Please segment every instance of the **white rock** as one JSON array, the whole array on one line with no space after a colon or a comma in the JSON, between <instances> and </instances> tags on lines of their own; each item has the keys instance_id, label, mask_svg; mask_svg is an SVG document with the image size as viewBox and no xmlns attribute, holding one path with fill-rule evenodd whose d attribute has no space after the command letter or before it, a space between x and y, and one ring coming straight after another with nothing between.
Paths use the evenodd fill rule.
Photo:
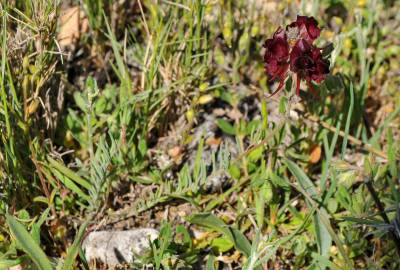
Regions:
<instances>
[{"instance_id":1,"label":"white rock","mask_svg":"<svg viewBox=\"0 0 400 270\"><path fill-rule=\"evenodd\" d=\"M144 229L139 229L124 231L99 231L91 232L85 239L83 243L83 248L87 261L98 260L110 267L114 267L124 263L129 263L133 262L133 257L143 255L149 248L149 242L157 238L159 233L157 230L149 228L142 228Z\"/></svg>"}]
</instances>

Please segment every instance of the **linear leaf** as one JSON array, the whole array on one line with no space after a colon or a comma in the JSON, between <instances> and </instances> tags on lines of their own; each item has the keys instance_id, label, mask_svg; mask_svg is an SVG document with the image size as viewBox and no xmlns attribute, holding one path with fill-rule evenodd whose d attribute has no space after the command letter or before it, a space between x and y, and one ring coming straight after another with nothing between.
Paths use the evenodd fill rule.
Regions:
<instances>
[{"instance_id":1,"label":"linear leaf","mask_svg":"<svg viewBox=\"0 0 400 270\"><path fill-rule=\"evenodd\" d=\"M88 224L87 220L86 222L81 225L79 229L78 233L72 245L68 250L66 258L62 268L62 270L69 270L73 269L73 268L76 256L77 257L81 243L82 240Z\"/></svg>"},{"instance_id":2,"label":"linear leaf","mask_svg":"<svg viewBox=\"0 0 400 270\"><path fill-rule=\"evenodd\" d=\"M34 262L40 270L53 270L50 262L45 254L38 244L34 241L32 237L22 224L19 223L15 218L10 215L6 214L6 220L12 234L15 238L20 246L29 256Z\"/></svg>"},{"instance_id":3,"label":"linear leaf","mask_svg":"<svg viewBox=\"0 0 400 270\"><path fill-rule=\"evenodd\" d=\"M312 198L316 198L318 195L317 189L316 188L312 182L300 167L298 166L292 161L288 159L283 160L291 172L296 178L301 186Z\"/></svg>"},{"instance_id":4,"label":"linear leaf","mask_svg":"<svg viewBox=\"0 0 400 270\"><path fill-rule=\"evenodd\" d=\"M347 146L348 137L349 133L352 115L354 107L354 96L353 85L351 82L350 87L350 103L346 121L345 128L345 135L343 139L341 156L342 158L344 157Z\"/></svg>"},{"instance_id":5,"label":"linear leaf","mask_svg":"<svg viewBox=\"0 0 400 270\"><path fill-rule=\"evenodd\" d=\"M251 245L247 238L237 229L231 227L225 224L224 222L214 215L210 213L199 213L201 214L196 214L189 217L188 220L191 223L206 227L222 233L230 239L237 249L247 256L249 256L251 252Z\"/></svg>"},{"instance_id":6,"label":"linear leaf","mask_svg":"<svg viewBox=\"0 0 400 270\"><path fill-rule=\"evenodd\" d=\"M227 121L223 119L217 119L217 124L220 129L227 134L231 135L235 135L236 133L236 131L234 127Z\"/></svg>"},{"instance_id":7,"label":"linear leaf","mask_svg":"<svg viewBox=\"0 0 400 270\"><path fill-rule=\"evenodd\" d=\"M57 161L49 157L48 158L48 159L52 167L56 169L69 178L78 184L86 189L90 189L91 187L90 183L81 177L79 176L73 171Z\"/></svg>"},{"instance_id":8,"label":"linear leaf","mask_svg":"<svg viewBox=\"0 0 400 270\"><path fill-rule=\"evenodd\" d=\"M216 258L214 257L216 256L210 255L209 256L207 260L206 266L206 270L215 270L215 268L214 263Z\"/></svg>"},{"instance_id":9,"label":"linear leaf","mask_svg":"<svg viewBox=\"0 0 400 270\"><path fill-rule=\"evenodd\" d=\"M90 197L86 194L72 181L67 177L58 171L56 170L55 169L54 173L57 178L63 183L63 185L75 193L80 197L87 201L91 200L90 199Z\"/></svg>"},{"instance_id":10,"label":"linear leaf","mask_svg":"<svg viewBox=\"0 0 400 270\"><path fill-rule=\"evenodd\" d=\"M318 199L318 192L313 183L299 166L292 161L285 158L285 163L288 167L291 172L296 178L301 186L310 197L314 199ZM317 242L321 255L327 255L331 246L332 238L328 230L325 225L321 221L319 212L313 218L314 221L315 231ZM327 214L325 209L321 208L320 212Z\"/></svg>"}]
</instances>

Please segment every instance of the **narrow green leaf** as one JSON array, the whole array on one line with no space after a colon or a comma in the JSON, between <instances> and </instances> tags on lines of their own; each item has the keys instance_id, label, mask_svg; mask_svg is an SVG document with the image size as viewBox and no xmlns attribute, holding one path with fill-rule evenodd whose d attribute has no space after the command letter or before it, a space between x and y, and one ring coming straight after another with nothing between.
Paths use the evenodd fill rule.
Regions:
<instances>
[{"instance_id":1,"label":"narrow green leaf","mask_svg":"<svg viewBox=\"0 0 400 270\"><path fill-rule=\"evenodd\" d=\"M265 211L265 199L264 201L265 196L263 196L262 191L262 190L260 191L255 191L254 194L255 202L256 218L257 224L259 228L262 228L264 223Z\"/></svg>"},{"instance_id":2,"label":"narrow green leaf","mask_svg":"<svg viewBox=\"0 0 400 270\"><path fill-rule=\"evenodd\" d=\"M350 222L353 222L359 225L363 224L364 225L371 226L375 226L377 227L387 225L384 221L377 220L373 219L362 218L352 217L344 217L343 219Z\"/></svg>"},{"instance_id":3,"label":"narrow green leaf","mask_svg":"<svg viewBox=\"0 0 400 270\"><path fill-rule=\"evenodd\" d=\"M378 141L381 136L382 133L389 125L400 113L400 106L398 106L394 111L390 113L388 117L386 117L385 121L379 126L377 130L374 134L370 140L369 138L369 144L376 146Z\"/></svg>"},{"instance_id":4,"label":"narrow green leaf","mask_svg":"<svg viewBox=\"0 0 400 270\"><path fill-rule=\"evenodd\" d=\"M332 242L332 238L329 233L328 228L327 230L326 226L322 223L319 212L313 216L313 220L315 228L315 234L317 239L317 243L320 251L321 256L329 256L330 246L331 248ZM326 210L324 209L320 209L320 211L322 211L326 212Z\"/></svg>"},{"instance_id":5,"label":"narrow green leaf","mask_svg":"<svg viewBox=\"0 0 400 270\"><path fill-rule=\"evenodd\" d=\"M346 121L345 128L345 135L343 139L341 156L342 158L344 157L347 146L348 137L349 133L352 115L353 110L354 106L354 96L353 85L351 82L350 87L350 103Z\"/></svg>"},{"instance_id":6,"label":"narrow green leaf","mask_svg":"<svg viewBox=\"0 0 400 270\"><path fill-rule=\"evenodd\" d=\"M395 188L396 179L398 179L398 174L397 161L396 154L397 148L394 143L393 136L393 132L391 128L389 128L387 134L387 145L388 143L387 152L389 169L392 179L393 180L389 180L390 190L394 199L395 199L398 204L400 201L400 195L396 187Z\"/></svg>"},{"instance_id":7,"label":"narrow green leaf","mask_svg":"<svg viewBox=\"0 0 400 270\"><path fill-rule=\"evenodd\" d=\"M0 262L0 269L7 269L17 265L21 263L21 260L20 259L12 260L5 260L1 259Z\"/></svg>"},{"instance_id":8,"label":"narrow green leaf","mask_svg":"<svg viewBox=\"0 0 400 270\"><path fill-rule=\"evenodd\" d=\"M338 266L334 263L330 261L327 257L321 256L321 255L317 253L313 253L310 255L314 258L313 259L317 261L321 268L322 267L328 267L330 269L335 270L339 270L344 269Z\"/></svg>"},{"instance_id":9,"label":"narrow green leaf","mask_svg":"<svg viewBox=\"0 0 400 270\"><path fill-rule=\"evenodd\" d=\"M236 133L236 131L234 127L227 121L223 119L217 119L217 124L220 129L227 134L231 135L235 135Z\"/></svg>"},{"instance_id":10,"label":"narrow green leaf","mask_svg":"<svg viewBox=\"0 0 400 270\"><path fill-rule=\"evenodd\" d=\"M394 138L392 128L389 128L387 133L388 149L387 151L389 168L392 179L398 179L398 173L396 153L396 146L395 146L393 138Z\"/></svg>"},{"instance_id":11,"label":"narrow green leaf","mask_svg":"<svg viewBox=\"0 0 400 270\"><path fill-rule=\"evenodd\" d=\"M332 238L328 230L325 225L321 222L320 217L320 212L327 214L325 209L321 208L319 212L313 217L317 242L321 255L327 255L331 246L332 242ZM312 199L316 199L318 202L318 192L312 182L300 167L298 167L292 160L285 159L285 163L289 169L296 178L301 186L305 191Z\"/></svg>"},{"instance_id":12,"label":"narrow green leaf","mask_svg":"<svg viewBox=\"0 0 400 270\"><path fill-rule=\"evenodd\" d=\"M261 158L264 151L264 147L261 145L257 147L256 147L250 151L250 153L248 155L248 159L251 161L255 162L259 160Z\"/></svg>"},{"instance_id":13,"label":"narrow green leaf","mask_svg":"<svg viewBox=\"0 0 400 270\"><path fill-rule=\"evenodd\" d=\"M232 237L232 241L237 249L246 255L247 257L250 256L251 252L251 244L247 238L246 238L242 232L235 228L230 227L226 228L231 232Z\"/></svg>"},{"instance_id":14,"label":"narrow green leaf","mask_svg":"<svg viewBox=\"0 0 400 270\"><path fill-rule=\"evenodd\" d=\"M145 139L141 138L139 141L138 148L140 152L141 155L144 156L146 155L148 148L147 149L147 144Z\"/></svg>"},{"instance_id":15,"label":"narrow green leaf","mask_svg":"<svg viewBox=\"0 0 400 270\"><path fill-rule=\"evenodd\" d=\"M51 264L47 257L40 247L33 239L29 233L22 224L19 223L15 218L8 214L6 214L6 221L10 229L11 233L15 238L20 246L29 256L40 270L52 270Z\"/></svg>"},{"instance_id":16,"label":"narrow green leaf","mask_svg":"<svg viewBox=\"0 0 400 270\"><path fill-rule=\"evenodd\" d=\"M53 172L58 179L63 183L63 185L75 193L80 197L87 201L91 200L90 199L90 197L86 194L72 181L67 177L58 171L56 170Z\"/></svg>"},{"instance_id":17,"label":"narrow green leaf","mask_svg":"<svg viewBox=\"0 0 400 270\"><path fill-rule=\"evenodd\" d=\"M193 176L199 179L200 179L201 166L203 163L202 157L203 157L204 139L205 138L201 138L198 146L195 161L193 171Z\"/></svg>"},{"instance_id":18,"label":"narrow green leaf","mask_svg":"<svg viewBox=\"0 0 400 270\"><path fill-rule=\"evenodd\" d=\"M291 172L296 178L303 189L313 198L317 198L318 194L317 190L313 183L299 166L292 161L288 159L283 160Z\"/></svg>"},{"instance_id":19,"label":"narrow green leaf","mask_svg":"<svg viewBox=\"0 0 400 270\"><path fill-rule=\"evenodd\" d=\"M215 238L211 240L211 244L209 245L213 248L212 249L216 251L216 253L223 253L228 251L233 248L234 245L233 245L232 241L225 236L220 237L216 238Z\"/></svg>"},{"instance_id":20,"label":"narrow green leaf","mask_svg":"<svg viewBox=\"0 0 400 270\"><path fill-rule=\"evenodd\" d=\"M90 189L91 188L91 184L87 181L81 177L79 176L73 171L57 161L49 157L48 156L48 160L51 166L59 171L67 177L78 184L86 189Z\"/></svg>"},{"instance_id":21,"label":"narrow green leaf","mask_svg":"<svg viewBox=\"0 0 400 270\"><path fill-rule=\"evenodd\" d=\"M183 243L188 246L189 249L193 248L192 247L192 240L188 230L182 225L177 225L176 229L176 233L178 234L182 234L183 238Z\"/></svg>"},{"instance_id":22,"label":"narrow green leaf","mask_svg":"<svg viewBox=\"0 0 400 270\"><path fill-rule=\"evenodd\" d=\"M261 104L261 108L262 122L262 126L264 130L267 130L268 128L268 115L267 104L265 100L263 99L262 98Z\"/></svg>"},{"instance_id":23,"label":"narrow green leaf","mask_svg":"<svg viewBox=\"0 0 400 270\"><path fill-rule=\"evenodd\" d=\"M237 249L247 256L249 256L251 251L251 245L247 238L237 229L228 226L224 222L214 215L210 213L199 213L201 214L196 214L189 217L188 220L191 223L206 227L211 229L222 233L230 239Z\"/></svg>"},{"instance_id":24,"label":"narrow green leaf","mask_svg":"<svg viewBox=\"0 0 400 270\"><path fill-rule=\"evenodd\" d=\"M105 23L107 29L107 33L106 35L109 39L110 40L117 66L117 74L119 78L121 81L120 93L119 98L121 103L126 103L129 99L131 95L130 89L132 89L131 85L131 81L129 75L129 73L125 64L122 56L120 52L121 47L112 31L107 18L104 12L103 11L103 15Z\"/></svg>"},{"instance_id":25,"label":"narrow green leaf","mask_svg":"<svg viewBox=\"0 0 400 270\"><path fill-rule=\"evenodd\" d=\"M75 92L74 92L73 96L75 103L79 108L81 110L84 112L88 111L87 110L86 102L81 92L77 91Z\"/></svg>"},{"instance_id":26,"label":"narrow green leaf","mask_svg":"<svg viewBox=\"0 0 400 270\"><path fill-rule=\"evenodd\" d=\"M200 214L195 214L190 216L188 219L189 222L195 224L205 227L207 227L215 230L220 231L222 228L227 226L224 222L212 214L210 213L198 213Z\"/></svg>"},{"instance_id":27,"label":"narrow green leaf","mask_svg":"<svg viewBox=\"0 0 400 270\"><path fill-rule=\"evenodd\" d=\"M247 134L245 135L250 135L255 131L257 130L260 125L261 127L262 122L261 121L257 119L258 120L253 120L248 123L246 127L245 133Z\"/></svg>"},{"instance_id":28,"label":"narrow green leaf","mask_svg":"<svg viewBox=\"0 0 400 270\"><path fill-rule=\"evenodd\" d=\"M326 183L328 176L329 176L330 166L331 161L334 154L334 150L335 150L340 131L340 129L342 121L343 113L339 113L338 120L336 125L336 129L330 145L329 146L328 139L326 133L325 134L323 138L324 142L324 147L326 159L324 163L323 170L319 185L320 187L321 193L324 193L327 186Z\"/></svg>"},{"instance_id":29,"label":"narrow green leaf","mask_svg":"<svg viewBox=\"0 0 400 270\"><path fill-rule=\"evenodd\" d=\"M210 254L207 260L206 266L206 270L216 270L215 266L214 265L215 260L215 256L211 255Z\"/></svg>"},{"instance_id":30,"label":"narrow green leaf","mask_svg":"<svg viewBox=\"0 0 400 270\"><path fill-rule=\"evenodd\" d=\"M38 221L32 225L31 232L32 237L36 243L40 244L40 228L47 218L50 211L50 208L47 208L41 215Z\"/></svg>"},{"instance_id":31,"label":"narrow green leaf","mask_svg":"<svg viewBox=\"0 0 400 270\"><path fill-rule=\"evenodd\" d=\"M80 246L85 232L88 224L88 221L87 221L81 225L79 229L78 233L72 245L68 250L62 269L63 270L69 270L73 269L75 260L79 252Z\"/></svg>"}]
</instances>

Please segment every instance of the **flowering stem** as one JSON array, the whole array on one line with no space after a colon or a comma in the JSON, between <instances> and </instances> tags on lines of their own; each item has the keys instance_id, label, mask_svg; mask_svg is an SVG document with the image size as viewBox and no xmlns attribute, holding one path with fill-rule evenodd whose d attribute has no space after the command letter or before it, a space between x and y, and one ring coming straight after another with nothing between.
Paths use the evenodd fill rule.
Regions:
<instances>
[{"instance_id":1,"label":"flowering stem","mask_svg":"<svg viewBox=\"0 0 400 270\"><path fill-rule=\"evenodd\" d=\"M300 94L300 81L301 83L299 75L296 75L296 95L299 96Z\"/></svg>"}]
</instances>

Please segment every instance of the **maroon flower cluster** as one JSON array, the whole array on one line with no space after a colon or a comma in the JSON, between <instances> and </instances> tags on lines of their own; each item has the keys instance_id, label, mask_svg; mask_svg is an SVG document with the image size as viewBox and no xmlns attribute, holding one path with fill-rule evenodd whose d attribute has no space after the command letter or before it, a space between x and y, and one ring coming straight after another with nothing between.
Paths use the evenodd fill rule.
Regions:
<instances>
[{"instance_id":1,"label":"maroon flower cluster","mask_svg":"<svg viewBox=\"0 0 400 270\"><path fill-rule=\"evenodd\" d=\"M286 30L278 28L271 39L267 39L264 44L266 51L264 56L265 68L270 80L279 80L279 85L277 89L271 96L277 93L283 86L289 71L296 74L296 94L299 95L300 89L300 84L301 80L305 80L309 88L314 91L311 81L318 83L323 81L329 72L329 61L323 58L321 51L322 49L315 46L313 42L319 37L321 30L318 26L318 22L313 17L301 16L297 16L297 20L286 27Z\"/></svg>"}]
</instances>

